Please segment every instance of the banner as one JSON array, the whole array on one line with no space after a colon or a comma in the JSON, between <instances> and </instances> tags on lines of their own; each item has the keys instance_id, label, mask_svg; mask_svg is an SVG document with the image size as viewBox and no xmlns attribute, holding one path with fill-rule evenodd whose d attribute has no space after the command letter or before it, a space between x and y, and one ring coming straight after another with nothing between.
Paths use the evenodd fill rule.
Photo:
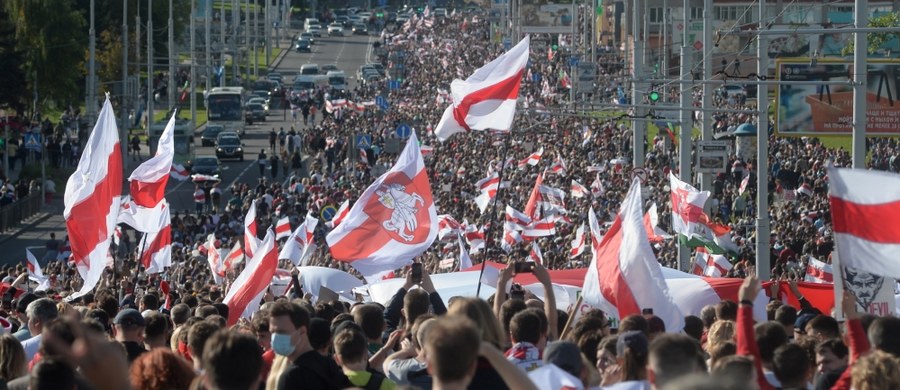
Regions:
<instances>
[{"instance_id":1,"label":"banner","mask_svg":"<svg viewBox=\"0 0 900 390\"><path fill-rule=\"evenodd\" d=\"M872 274L841 265L837 250L832 253L832 264L834 272L834 284L835 304L834 317L839 321L844 321L844 313L840 309L842 305L843 291L846 287L856 296L857 306L861 313L868 313L878 316L885 316L894 315L896 308L895 288L896 284L895 279Z\"/></svg>"},{"instance_id":2,"label":"banner","mask_svg":"<svg viewBox=\"0 0 900 390\"><path fill-rule=\"evenodd\" d=\"M574 6L572 2L556 3L545 0L521 0L519 11L519 19L522 24L522 31L525 33L573 33Z\"/></svg>"},{"instance_id":3,"label":"banner","mask_svg":"<svg viewBox=\"0 0 900 390\"><path fill-rule=\"evenodd\" d=\"M776 104L775 129L779 136L814 136L824 134L843 134L850 135L852 131L853 89L851 85L852 62L844 60L822 59L813 62L808 58L794 58L776 61L776 76L778 80L795 81L847 81L847 85L779 85L776 89ZM888 135L900 135L900 103L897 89L900 84L900 61L896 60L877 59L869 61L867 70L866 87L866 126L867 136Z\"/></svg>"}]
</instances>

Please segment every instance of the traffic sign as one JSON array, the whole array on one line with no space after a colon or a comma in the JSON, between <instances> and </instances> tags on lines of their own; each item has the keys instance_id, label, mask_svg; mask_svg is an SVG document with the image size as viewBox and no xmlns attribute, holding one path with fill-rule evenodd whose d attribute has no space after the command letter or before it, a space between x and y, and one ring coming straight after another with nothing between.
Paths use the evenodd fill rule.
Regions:
<instances>
[{"instance_id":1,"label":"traffic sign","mask_svg":"<svg viewBox=\"0 0 900 390\"><path fill-rule=\"evenodd\" d=\"M388 87L393 90L400 89L400 86L401 84L399 80L389 80L388 83Z\"/></svg>"},{"instance_id":2,"label":"traffic sign","mask_svg":"<svg viewBox=\"0 0 900 390\"><path fill-rule=\"evenodd\" d=\"M323 207L320 213L320 217L324 220L326 221L330 221L333 219L337 212L337 208L333 205L330 204Z\"/></svg>"},{"instance_id":3,"label":"traffic sign","mask_svg":"<svg viewBox=\"0 0 900 390\"><path fill-rule=\"evenodd\" d=\"M507 37L504 37L503 40L503 45L505 50L509 50L512 46L512 43L511 38Z\"/></svg>"},{"instance_id":4,"label":"traffic sign","mask_svg":"<svg viewBox=\"0 0 900 390\"><path fill-rule=\"evenodd\" d=\"M356 147L359 148L368 148L370 147L372 143L372 139L370 135L366 134L357 134L356 137Z\"/></svg>"},{"instance_id":5,"label":"traffic sign","mask_svg":"<svg viewBox=\"0 0 900 390\"><path fill-rule=\"evenodd\" d=\"M573 67L578 66L579 62L579 57L575 56L570 56L569 59L568 63L570 67Z\"/></svg>"},{"instance_id":6,"label":"traffic sign","mask_svg":"<svg viewBox=\"0 0 900 390\"><path fill-rule=\"evenodd\" d=\"M387 100L384 96L378 95L375 100L377 106L383 111L387 111L389 107L389 104Z\"/></svg>"},{"instance_id":7,"label":"traffic sign","mask_svg":"<svg viewBox=\"0 0 900 390\"><path fill-rule=\"evenodd\" d=\"M24 133L24 147L29 150L34 150L32 151L40 152L42 148L41 141L41 135L38 133Z\"/></svg>"},{"instance_id":8,"label":"traffic sign","mask_svg":"<svg viewBox=\"0 0 900 390\"><path fill-rule=\"evenodd\" d=\"M700 40L696 41L695 41L693 45L694 49L699 51L700 50L703 48L703 44L702 41L698 41Z\"/></svg>"},{"instance_id":9,"label":"traffic sign","mask_svg":"<svg viewBox=\"0 0 900 390\"><path fill-rule=\"evenodd\" d=\"M411 133L411 128L409 125L405 124L401 124L396 128L396 132L397 136L404 139L410 137Z\"/></svg>"}]
</instances>

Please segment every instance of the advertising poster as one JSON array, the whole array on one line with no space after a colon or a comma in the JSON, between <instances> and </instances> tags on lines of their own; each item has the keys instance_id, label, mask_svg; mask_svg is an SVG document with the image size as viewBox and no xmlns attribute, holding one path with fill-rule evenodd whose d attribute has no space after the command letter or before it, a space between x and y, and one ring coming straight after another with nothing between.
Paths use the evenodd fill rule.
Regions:
<instances>
[{"instance_id":1,"label":"advertising poster","mask_svg":"<svg viewBox=\"0 0 900 390\"><path fill-rule=\"evenodd\" d=\"M543 0L522 0L519 9L519 16L522 24L522 31L525 33L572 33L574 15L574 7L572 2L555 2Z\"/></svg>"},{"instance_id":2,"label":"advertising poster","mask_svg":"<svg viewBox=\"0 0 900 390\"><path fill-rule=\"evenodd\" d=\"M852 62L844 60L830 60L820 59L812 63L808 58L778 60L776 67L777 80L792 81L846 81L848 84L816 85L779 85L776 89L776 112L775 129L781 136L814 136L824 134L852 134L853 91L851 84ZM866 74L867 100L866 117L867 135L900 136L900 104L897 100L900 77L900 60L870 60Z\"/></svg>"}]
</instances>

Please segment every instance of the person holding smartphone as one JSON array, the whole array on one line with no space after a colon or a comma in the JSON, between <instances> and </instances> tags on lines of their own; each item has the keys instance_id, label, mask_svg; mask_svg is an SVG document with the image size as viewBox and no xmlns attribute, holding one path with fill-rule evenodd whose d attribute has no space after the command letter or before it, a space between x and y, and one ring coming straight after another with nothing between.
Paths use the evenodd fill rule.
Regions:
<instances>
[{"instance_id":1,"label":"person holding smartphone","mask_svg":"<svg viewBox=\"0 0 900 390\"><path fill-rule=\"evenodd\" d=\"M384 312L385 328L384 337L385 341L391 333L398 329L405 329L408 338L411 334L411 328L417 317L430 311L437 316L445 314L447 309L440 296L435 289L428 272L421 263L415 262L408 269L404 285L397 291L386 306ZM420 288L413 289L416 285Z\"/></svg>"},{"instance_id":2,"label":"person holding smartphone","mask_svg":"<svg viewBox=\"0 0 900 390\"><path fill-rule=\"evenodd\" d=\"M497 284L497 289L494 298L494 313L498 318L502 318L500 313L504 303L509 298L514 298L511 293L507 295L507 285L517 274L524 273L532 273L542 285L544 290L544 299L543 303L544 313L547 318L547 333L545 338L546 342L555 341L558 337L558 320L555 297L549 273L540 263L522 261L518 261L508 265L505 269L501 271ZM516 292L516 298L520 294ZM514 315L514 313L509 313L509 315Z\"/></svg>"}]
</instances>

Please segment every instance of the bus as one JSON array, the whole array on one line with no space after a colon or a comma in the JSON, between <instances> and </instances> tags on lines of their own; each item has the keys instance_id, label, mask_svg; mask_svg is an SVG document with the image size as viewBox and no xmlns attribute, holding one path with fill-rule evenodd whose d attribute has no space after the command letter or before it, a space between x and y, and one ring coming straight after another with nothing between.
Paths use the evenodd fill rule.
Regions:
<instances>
[{"instance_id":1,"label":"bus","mask_svg":"<svg viewBox=\"0 0 900 390\"><path fill-rule=\"evenodd\" d=\"M173 164L184 164L194 159L194 129L189 119L176 119L173 133L174 147L174 155ZM156 156L159 140L169 120L164 120L154 123L151 127L149 144L151 149L150 156Z\"/></svg>"},{"instance_id":2,"label":"bus","mask_svg":"<svg viewBox=\"0 0 900 390\"><path fill-rule=\"evenodd\" d=\"M245 118L244 111L244 91L243 87L216 87L211 90L206 98L206 105L208 112L208 123L222 125L226 131L234 131L240 135L244 135L244 122Z\"/></svg>"}]
</instances>

